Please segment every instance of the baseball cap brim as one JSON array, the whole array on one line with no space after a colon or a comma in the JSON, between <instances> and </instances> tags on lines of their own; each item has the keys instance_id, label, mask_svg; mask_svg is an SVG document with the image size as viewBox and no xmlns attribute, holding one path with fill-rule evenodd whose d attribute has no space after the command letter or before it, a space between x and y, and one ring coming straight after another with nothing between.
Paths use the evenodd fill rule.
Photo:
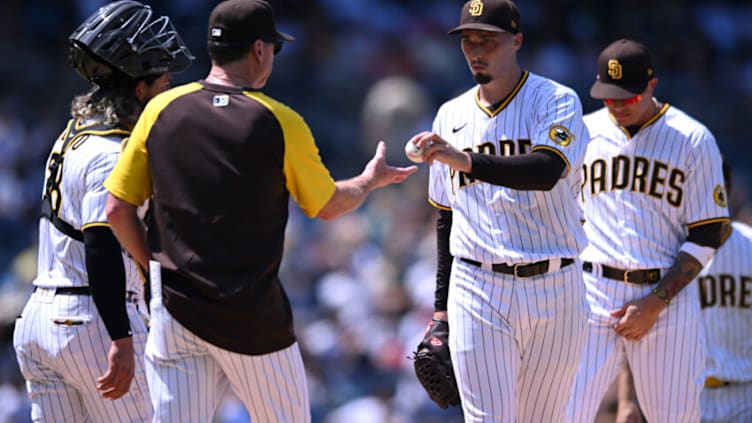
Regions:
<instances>
[{"instance_id":1,"label":"baseball cap brim","mask_svg":"<svg viewBox=\"0 0 752 423\"><path fill-rule=\"evenodd\" d=\"M276 34L277 39L280 41L286 41L288 42L293 41L296 39L294 37L288 34L277 31Z\"/></svg>"},{"instance_id":2,"label":"baseball cap brim","mask_svg":"<svg viewBox=\"0 0 752 423\"><path fill-rule=\"evenodd\" d=\"M454 34L459 32L463 30L479 30L497 32L508 32L508 31L493 25L482 23L465 23L449 31L448 34Z\"/></svg>"},{"instance_id":3,"label":"baseball cap brim","mask_svg":"<svg viewBox=\"0 0 752 423\"><path fill-rule=\"evenodd\" d=\"M597 79L591 88L590 95L592 98L601 100L608 99L620 100L630 98L643 92L647 86L647 84L635 85L623 87L603 82Z\"/></svg>"}]
</instances>

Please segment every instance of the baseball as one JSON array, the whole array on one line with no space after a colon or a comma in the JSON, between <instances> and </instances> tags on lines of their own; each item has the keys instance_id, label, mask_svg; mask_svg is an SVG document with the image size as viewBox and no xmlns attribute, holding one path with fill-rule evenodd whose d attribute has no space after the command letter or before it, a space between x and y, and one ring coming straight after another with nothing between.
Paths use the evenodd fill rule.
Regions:
<instances>
[{"instance_id":1,"label":"baseball","mask_svg":"<svg viewBox=\"0 0 752 423\"><path fill-rule=\"evenodd\" d=\"M405 153L408 159L415 163L421 163L424 161L423 157L424 149L420 148L414 144L410 141L408 141L405 146Z\"/></svg>"}]
</instances>

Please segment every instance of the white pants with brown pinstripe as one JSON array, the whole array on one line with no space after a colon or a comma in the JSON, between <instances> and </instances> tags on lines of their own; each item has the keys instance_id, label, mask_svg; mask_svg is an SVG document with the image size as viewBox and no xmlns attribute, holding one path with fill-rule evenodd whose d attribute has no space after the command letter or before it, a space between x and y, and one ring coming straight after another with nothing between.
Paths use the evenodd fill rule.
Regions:
<instances>
[{"instance_id":1,"label":"white pants with brown pinstripe","mask_svg":"<svg viewBox=\"0 0 752 423\"><path fill-rule=\"evenodd\" d=\"M244 405L251 417L251 422L278 423L310 423L311 418L306 376L299 345L296 343L285 349L264 355L245 355L222 349L198 337L175 320L162 303L158 263L152 262L150 272L153 296L150 303L151 315L151 326L146 348L146 373L154 411L154 423L210 423L221 399L228 386ZM241 332L237 336L247 336Z\"/></svg>"},{"instance_id":2,"label":"white pants with brown pinstripe","mask_svg":"<svg viewBox=\"0 0 752 423\"><path fill-rule=\"evenodd\" d=\"M705 351L704 336L700 318L697 284L692 282L682 290L659 316L656 322L645 337L639 341L625 340L612 329L618 320L610 316L609 312L629 302L650 294L654 284L637 285L600 277L600 267L596 265L595 274L585 272L584 276L592 312L588 324L588 340L575 383L574 393L570 402L566 423L592 422L605 393L625 363L628 362L633 374L636 393L641 409L650 423L695 423L700 421L700 395L704 382Z\"/></svg>"},{"instance_id":3,"label":"white pants with brown pinstripe","mask_svg":"<svg viewBox=\"0 0 752 423\"><path fill-rule=\"evenodd\" d=\"M579 260L559 270L528 278L521 278L484 269L454 259L451 275L448 303L449 341L451 356L460 391L465 423L533 423L562 421L584 345L587 316L587 307Z\"/></svg>"},{"instance_id":4,"label":"white pants with brown pinstripe","mask_svg":"<svg viewBox=\"0 0 752 423\"><path fill-rule=\"evenodd\" d=\"M130 320L135 356L135 374L127 394L116 400L104 399L96 387L96 379L105 374L108 364L108 354L111 344L109 335L90 295L55 294L54 288L40 288L33 293L16 324L14 334L14 344L20 369L27 382L27 388L32 405L32 421L37 422L122 422L141 423L150 420L152 412L144 370L143 357L147 336L146 325L134 302L127 302L126 309Z\"/></svg>"}]
</instances>

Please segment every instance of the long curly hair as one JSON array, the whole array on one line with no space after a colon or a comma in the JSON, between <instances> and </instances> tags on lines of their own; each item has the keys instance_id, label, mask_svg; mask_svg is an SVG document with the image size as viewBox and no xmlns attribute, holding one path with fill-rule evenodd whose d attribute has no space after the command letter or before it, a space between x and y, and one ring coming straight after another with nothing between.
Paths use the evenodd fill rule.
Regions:
<instances>
[{"instance_id":1,"label":"long curly hair","mask_svg":"<svg viewBox=\"0 0 752 423\"><path fill-rule=\"evenodd\" d=\"M71 102L71 117L86 120L92 119L101 120L104 124L112 125L129 130L133 128L144 106L135 95L135 90L138 83L143 81L150 85L162 75L160 74L149 75L137 78L131 78L124 74L115 73L100 85L94 84L91 90L85 94L77 96Z\"/></svg>"},{"instance_id":2,"label":"long curly hair","mask_svg":"<svg viewBox=\"0 0 752 423\"><path fill-rule=\"evenodd\" d=\"M113 87L104 88L94 85L90 91L85 94L76 96L71 102L71 117L84 120L101 120L104 124L112 125L126 129L132 129L142 110L142 106L135 94L136 81L127 81L130 82Z\"/></svg>"}]
</instances>

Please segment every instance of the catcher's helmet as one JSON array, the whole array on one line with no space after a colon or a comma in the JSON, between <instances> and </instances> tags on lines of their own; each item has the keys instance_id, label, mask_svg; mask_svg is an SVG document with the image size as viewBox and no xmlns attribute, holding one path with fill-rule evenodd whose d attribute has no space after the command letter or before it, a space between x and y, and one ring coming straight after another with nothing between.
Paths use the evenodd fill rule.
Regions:
<instances>
[{"instance_id":1,"label":"catcher's helmet","mask_svg":"<svg viewBox=\"0 0 752 423\"><path fill-rule=\"evenodd\" d=\"M155 16L149 6L133 0L114 1L102 7L83 22L70 36L69 61L76 71L86 79L98 85L108 85L125 76L134 79L166 72L179 72L187 68L194 58L175 29L167 16Z\"/></svg>"}]
</instances>

